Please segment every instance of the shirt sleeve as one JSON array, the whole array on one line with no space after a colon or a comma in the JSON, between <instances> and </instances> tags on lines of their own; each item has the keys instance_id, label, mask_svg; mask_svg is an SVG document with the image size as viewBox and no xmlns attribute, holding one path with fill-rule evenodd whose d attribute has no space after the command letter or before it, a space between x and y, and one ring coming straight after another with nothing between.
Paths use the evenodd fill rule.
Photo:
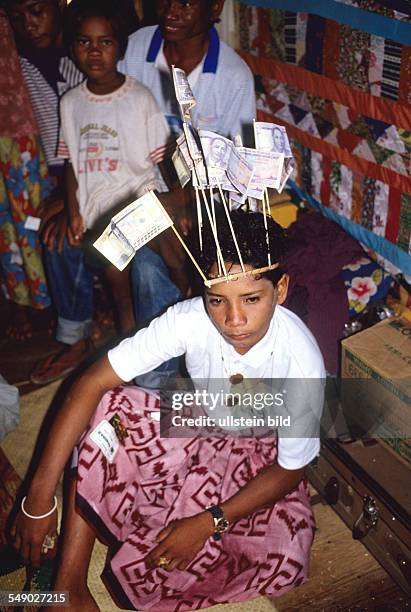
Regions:
<instances>
[{"instance_id":1,"label":"shirt sleeve","mask_svg":"<svg viewBox=\"0 0 411 612\"><path fill-rule=\"evenodd\" d=\"M124 340L108 352L108 359L115 372L123 381L127 382L138 376L149 372L171 358L180 356L186 352L186 341L188 326L184 314L180 312L179 304L171 307L161 316L153 320L148 327L139 331L133 336Z\"/></svg>"},{"instance_id":2,"label":"shirt sleeve","mask_svg":"<svg viewBox=\"0 0 411 612\"><path fill-rule=\"evenodd\" d=\"M70 159L70 154L66 136L65 135L67 130L66 111L66 105L63 99L60 102L60 112L61 122L59 132L59 138L57 146L56 156L61 159Z\"/></svg>"},{"instance_id":3,"label":"shirt sleeve","mask_svg":"<svg viewBox=\"0 0 411 612\"><path fill-rule=\"evenodd\" d=\"M325 379L320 376L316 378L294 378L283 381L283 392L284 402L281 410L283 422L278 428L278 451L277 460L279 464L286 469L298 469L307 465L318 455L320 448L320 425L324 401Z\"/></svg>"},{"instance_id":4,"label":"shirt sleeve","mask_svg":"<svg viewBox=\"0 0 411 612\"><path fill-rule=\"evenodd\" d=\"M64 137L61 129L60 128L59 139L57 149L57 157L61 159L69 159L70 157L69 150L67 145L64 139Z\"/></svg>"},{"instance_id":5,"label":"shirt sleeve","mask_svg":"<svg viewBox=\"0 0 411 612\"><path fill-rule=\"evenodd\" d=\"M279 438L278 443L278 454L277 461L279 465L285 469L291 470L295 470L306 466L319 454L320 448L320 438Z\"/></svg>"}]
</instances>

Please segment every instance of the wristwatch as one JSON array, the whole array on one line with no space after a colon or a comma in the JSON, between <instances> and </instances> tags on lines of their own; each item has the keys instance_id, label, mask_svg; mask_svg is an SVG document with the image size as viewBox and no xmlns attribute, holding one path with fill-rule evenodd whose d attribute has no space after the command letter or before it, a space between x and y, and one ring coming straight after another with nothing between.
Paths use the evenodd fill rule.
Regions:
<instances>
[{"instance_id":1,"label":"wristwatch","mask_svg":"<svg viewBox=\"0 0 411 612\"><path fill-rule=\"evenodd\" d=\"M229 522L225 517L222 509L216 505L212 505L214 506L207 507L206 510L209 511L212 515L214 523L214 532L213 536L214 540L221 540L221 534L226 532L230 526Z\"/></svg>"}]
</instances>

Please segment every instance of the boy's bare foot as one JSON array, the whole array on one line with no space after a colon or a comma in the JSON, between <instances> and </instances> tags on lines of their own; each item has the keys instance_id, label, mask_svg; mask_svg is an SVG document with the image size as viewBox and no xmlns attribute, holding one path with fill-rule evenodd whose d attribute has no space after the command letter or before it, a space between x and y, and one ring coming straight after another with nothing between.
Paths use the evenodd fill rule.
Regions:
<instances>
[{"instance_id":1,"label":"boy's bare foot","mask_svg":"<svg viewBox=\"0 0 411 612\"><path fill-rule=\"evenodd\" d=\"M14 303L12 306L12 310L11 319L6 329L6 335L10 338L22 342L31 338L33 333L33 329L29 314L28 308L29 307Z\"/></svg>"},{"instance_id":2,"label":"boy's bare foot","mask_svg":"<svg viewBox=\"0 0 411 612\"><path fill-rule=\"evenodd\" d=\"M90 338L85 338L72 345L63 345L63 348L57 353L48 357L36 365L30 377L32 384L44 385L64 377L71 373L78 366L93 352L94 348Z\"/></svg>"}]
</instances>

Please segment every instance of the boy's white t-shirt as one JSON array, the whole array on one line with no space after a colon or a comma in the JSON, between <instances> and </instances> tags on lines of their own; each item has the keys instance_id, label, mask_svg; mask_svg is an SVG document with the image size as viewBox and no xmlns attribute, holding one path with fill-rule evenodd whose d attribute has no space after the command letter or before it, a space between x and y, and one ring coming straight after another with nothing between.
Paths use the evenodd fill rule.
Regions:
<instances>
[{"instance_id":1,"label":"boy's white t-shirt","mask_svg":"<svg viewBox=\"0 0 411 612\"><path fill-rule=\"evenodd\" d=\"M85 229L90 229L100 217L131 197L139 197L149 190L157 188L155 178L154 165L163 159L169 135L169 130L163 115L150 91L145 87L130 77L126 77L124 84L113 93L105 95L96 95L89 91L85 82L65 94L60 102L61 128L58 155L71 161L78 184L77 196L80 212L83 217Z\"/></svg>"},{"instance_id":2,"label":"boy's white t-shirt","mask_svg":"<svg viewBox=\"0 0 411 612\"><path fill-rule=\"evenodd\" d=\"M206 312L202 298L194 298L174 305L149 325L108 352L109 361L115 372L122 380L127 381L152 370L168 359L184 354L187 370L192 379L210 380L211 386L214 381L228 380L227 369L232 373L240 373L246 378L258 379L295 380L302 382L298 389L307 388L307 393L291 403L292 418L308 418L314 425L312 431L316 432L323 406L323 382L326 376L322 356L314 337L302 321L292 312L281 306L277 305L267 333L262 339L243 355L239 354L219 333ZM318 435L314 433L308 437L282 437L279 432L278 449L278 463L286 469L297 469L305 466L318 454L320 446Z\"/></svg>"}]
</instances>

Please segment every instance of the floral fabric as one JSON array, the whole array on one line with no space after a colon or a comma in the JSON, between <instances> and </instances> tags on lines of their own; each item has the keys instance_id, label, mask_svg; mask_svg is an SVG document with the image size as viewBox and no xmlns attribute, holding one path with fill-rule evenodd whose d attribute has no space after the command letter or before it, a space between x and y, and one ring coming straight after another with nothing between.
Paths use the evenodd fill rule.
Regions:
<instances>
[{"instance_id":1,"label":"floral fabric","mask_svg":"<svg viewBox=\"0 0 411 612\"><path fill-rule=\"evenodd\" d=\"M376 263L366 257L362 257L353 263L342 267L341 274L347 289L347 293L349 304L349 312L350 316L354 316L360 313L371 303L385 298L394 279L388 274Z\"/></svg>"},{"instance_id":2,"label":"floral fabric","mask_svg":"<svg viewBox=\"0 0 411 612\"><path fill-rule=\"evenodd\" d=\"M28 217L39 218L41 202L49 193L50 188L47 168L42 150L37 136L25 136L18 139L0 137L0 268L3 277L4 287L8 297L17 304L42 309L50 305L45 276L41 255L41 248L37 231L25 227Z\"/></svg>"}]
</instances>

